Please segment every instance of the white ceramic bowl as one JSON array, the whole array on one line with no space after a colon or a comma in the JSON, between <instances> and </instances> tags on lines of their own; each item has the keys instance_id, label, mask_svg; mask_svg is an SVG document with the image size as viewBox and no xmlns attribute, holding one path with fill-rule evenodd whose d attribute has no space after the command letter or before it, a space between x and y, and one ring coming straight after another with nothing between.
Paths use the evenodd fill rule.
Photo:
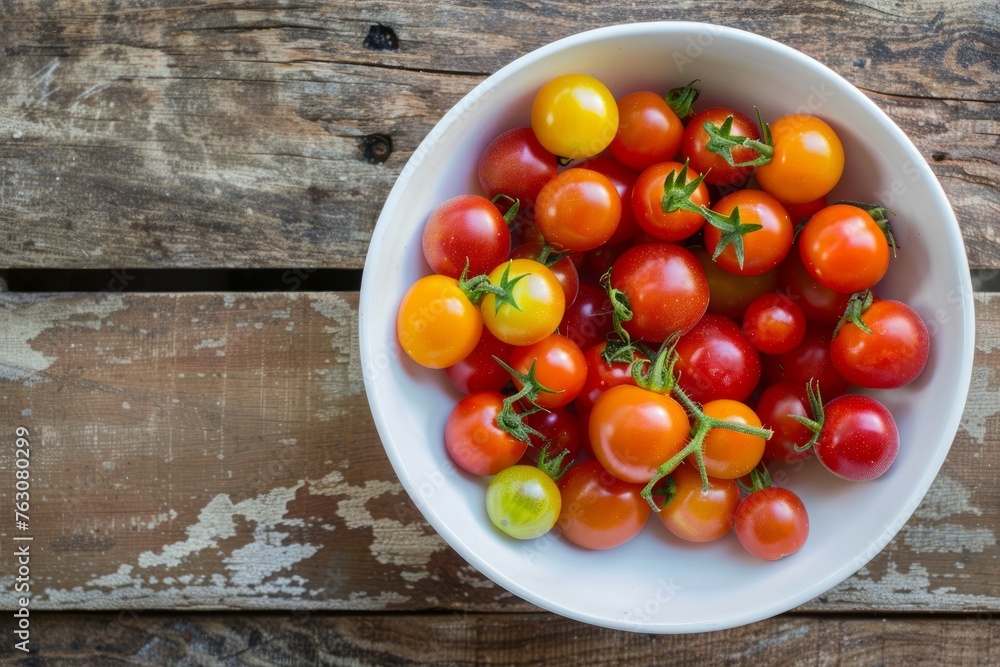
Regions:
<instances>
[{"instance_id":1,"label":"white ceramic bowl","mask_svg":"<svg viewBox=\"0 0 1000 667\"><path fill-rule=\"evenodd\" d=\"M970 381L974 343L974 324L970 275L960 230L942 188L912 143L876 105L833 71L789 47L751 33L698 23L660 22L614 26L574 35L525 55L481 83L445 115L416 150L390 194L376 226L365 265L360 308L360 343L366 390L381 440L400 480L425 517L456 551L495 583L542 608L589 623L639 632L676 633L723 629L766 618L811 600L854 573L885 546L915 510L946 456L958 426ZM643 89L663 91L699 78L704 92L697 108L723 103L750 113L756 104L767 119L803 109L821 116L837 130L846 151L845 177L830 199L877 200L897 212L893 222L901 252L877 291L881 297L905 300L925 318L932 333L930 361L920 379L904 389L877 394L895 414L901 435L901 454L885 477L869 483L849 483L833 477L814 461L777 475L802 497L809 510L812 531L802 551L777 563L755 560L730 536L709 545L689 545L669 536L653 516L640 537L606 553L581 550L553 534L527 543L506 538L491 526L484 508L485 481L457 471L446 456L442 438L445 418L459 397L442 374L417 367L398 349L394 332L398 301L412 281L429 272L421 255L420 233L430 210L448 197L479 191L475 168L479 154L496 135L509 128L528 125L532 97L545 81L565 73L590 73L606 83L616 96Z\"/></svg>"}]
</instances>

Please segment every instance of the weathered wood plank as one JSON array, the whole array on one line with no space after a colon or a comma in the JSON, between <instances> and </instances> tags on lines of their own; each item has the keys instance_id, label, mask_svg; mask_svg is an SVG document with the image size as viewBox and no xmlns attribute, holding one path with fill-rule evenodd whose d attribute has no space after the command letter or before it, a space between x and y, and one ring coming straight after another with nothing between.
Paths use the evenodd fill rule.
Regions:
<instances>
[{"instance_id":1,"label":"weathered wood plank","mask_svg":"<svg viewBox=\"0 0 1000 667\"><path fill-rule=\"evenodd\" d=\"M0 294L0 424L29 428L32 442L33 609L122 609L171 608L522 611L535 609L480 576L448 547L423 520L399 485L381 447L364 398L357 348L356 294L315 293L162 295L106 293L92 296ZM1000 465L1000 295L977 295L979 337L970 400L952 452L922 505L892 543L861 572L802 609L813 611L1000 611L1000 585L996 573L1000 494L994 472ZM14 607L11 549L0 549L0 607ZM14 480L10 458L0 459L0 499L10 499ZM12 525L0 526L0 540L11 540Z\"/></svg>"},{"instance_id":2,"label":"weathered wood plank","mask_svg":"<svg viewBox=\"0 0 1000 667\"><path fill-rule=\"evenodd\" d=\"M155 665L180 664L325 665L523 665L611 667L626 664L639 666L775 664L797 666L857 664L964 666L994 664L1000 651L1000 622L986 615L935 619L912 617L856 617L787 615L741 628L707 634L650 636L602 629L546 614L431 614L335 616L321 614L191 615L123 612L119 614L51 614L34 616L33 665ZM17 654L7 641L0 650L1 664L16 664Z\"/></svg>"},{"instance_id":3,"label":"weathered wood plank","mask_svg":"<svg viewBox=\"0 0 1000 667\"><path fill-rule=\"evenodd\" d=\"M1000 39L1000 12L991 0L859 4L836 0L810 3L770 0L725 13L726 2L636 3L518 2L429 4L396 2L217 2L109 3L102 0L56 0L39 9L30 0L9 0L0 7L0 180L0 262L7 267L361 267L378 211L406 159L444 112L488 73L542 44L588 28L633 20L676 19L709 21L752 30L789 44L829 65L871 95L914 140L941 179L960 217L974 267L1000 268L996 223L1000 209L1000 164L996 104L1000 97L1000 76L995 55ZM363 153L363 137L377 132L392 137L393 151L384 163L370 164ZM378 51L363 46L371 24L392 26L399 38L398 50Z\"/></svg>"}]
</instances>

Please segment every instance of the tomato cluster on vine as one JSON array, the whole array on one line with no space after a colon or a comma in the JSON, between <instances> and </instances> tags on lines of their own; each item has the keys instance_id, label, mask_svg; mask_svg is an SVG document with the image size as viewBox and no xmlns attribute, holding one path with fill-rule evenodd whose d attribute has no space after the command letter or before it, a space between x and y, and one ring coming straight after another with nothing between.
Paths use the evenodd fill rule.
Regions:
<instances>
[{"instance_id":1,"label":"tomato cluster on vine","mask_svg":"<svg viewBox=\"0 0 1000 667\"><path fill-rule=\"evenodd\" d=\"M686 541L708 542L733 532L749 552L764 559L779 559L800 549L808 533L808 513L797 493L772 485L767 464L815 458L834 475L858 482L884 475L900 449L893 414L880 402L851 388L891 389L911 383L923 370L929 354L929 332L918 314L904 303L873 296L897 251L884 207L847 201L827 202L844 171L844 149L834 129L817 115L791 114L766 123L731 108L694 109L699 92L694 83L664 92L641 90L616 99L602 81L573 73L547 82L533 100L530 126L511 129L494 138L477 162L481 190L437 205L423 228L422 251L432 273L413 283L399 306L396 331L403 350L418 364L443 371L462 395L446 420L443 444L456 465L471 475L492 476L485 493L486 513L498 529L515 538L534 539L556 526L565 539L583 548L608 549L634 538L654 512L667 530Z\"/></svg>"}]
</instances>

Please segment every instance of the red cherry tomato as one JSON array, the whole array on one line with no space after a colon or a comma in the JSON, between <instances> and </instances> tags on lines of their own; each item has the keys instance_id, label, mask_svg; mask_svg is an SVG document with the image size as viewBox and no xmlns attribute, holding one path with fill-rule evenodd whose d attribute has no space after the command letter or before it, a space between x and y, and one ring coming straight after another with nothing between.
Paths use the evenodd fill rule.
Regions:
<instances>
[{"instance_id":1,"label":"red cherry tomato","mask_svg":"<svg viewBox=\"0 0 1000 667\"><path fill-rule=\"evenodd\" d=\"M585 251L595 248L604 243L614 234L620 222L622 206L621 199L613 183L604 175L588 169L572 168L562 172L548 182L542 189L536 201L535 222L547 242L559 250L570 251Z\"/></svg>"},{"instance_id":2,"label":"red cherry tomato","mask_svg":"<svg viewBox=\"0 0 1000 667\"><path fill-rule=\"evenodd\" d=\"M634 317L623 325L631 336L651 343L664 341L673 333L685 333L695 326L707 309L709 297L708 283L704 271L691 252L680 246L668 243L638 245L625 251L612 266L611 285L627 295Z\"/></svg>"},{"instance_id":3,"label":"red cherry tomato","mask_svg":"<svg viewBox=\"0 0 1000 667\"><path fill-rule=\"evenodd\" d=\"M797 552L804 544L808 536L809 524L806 508L799 497L787 489L775 487L768 487L750 494L738 506L734 520L734 528L740 542L747 551L756 557L767 560L776 560Z\"/></svg>"},{"instance_id":4,"label":"red cherry tomato","mask_svg":"<svg viewBox=\"0 0 1000 667\"><path fill-rule=\"evenodd\" d=\"M812 437L812 431L794 419L793 415L813 419L805 386L788 382L780 382L767 387L762 393L757 404L756 411L763 427L773 430L773 435L766 443L763 458L767 460L777 460L790 463L800 461L812 456L812 450L796 451L796 447L804 446Z\"/></svg>"},{"instance_id":5,"label":"red cherry tomato","mask_svg":"<svg viewBox=\"0 0 1000 667\"><path fill-rule=\"evenodd\" d=\"M734 117L731 132L732 136L743 136L759 140L760 134L756 124L744 114L724 108L711 108L696 114L687 124L682 141L680 158L689 160L689 167L700 173L706 173L706 182L717 185L737 183L746 180L753 167L734 167L727 162L725 158L709 150L707 146L710 138L703 126L707 121L720 128L729 116ZM759 156L753 149L738 146L732 149L732 157L736 163L752 160Z\"/></svg>"},{"instance_id":6,"label":"red cherry tomato","mask_svg":"<svg viewBox=\"0 0 1000 667\"><path fill-rule=\"evenodd\" d=\"M679 452L685 444L691 428L686 412L673 398L631 385L623 384L609 389L598 397L590 414L589 428L590 442L594 455L608 471L620 479L637 484L645 484L652 478L657 468Z\"/></svg>"},{"instance_id":7,"label":"red cherry tomato","mask_svg":"<svg viewBox=\"0 0 1000 667\"><path fill-rule=\"evenodd\" d=\"M522 374L528 374L533 364L536 379L542 385L556 393L541 392L535 400L536 405L545 408L554 408L568 405L576 398L583 386L587 372L587 363L581 350L573 341L559 334L552 334L538 342L527 346L516 347L511 355L510 367ZM512 382L519 391L523 385L515 375Z\"/></svg>"},{"instance_id":8,"label":"red cherry tomato","mask_svg":"<svg viewBox=\"0 0 1000 667\"><path fill-rule=\"evenodd\" d=\"M685 165L677 162L662 162L650 166L641 173L635 183L630 204L635 220L641 229L656 239L666 241L678 241L688 238L701 229L706 219L698 213L684 210L665 212L662 206L662 201L664 194L664 183L669 175L679 173ZM707 206L710 202L707 186L702 182L689 197L692 203L699 206ZM699 174L689 168L686 178L686 183L690 183L698 178Z\"/></svg>"},{"instance_id":9,"label":"red cherry tomato","mask_svg":"<svg viewBox=\"0 0 1000 667\"><path fill-rule=\"evenodd\" d=\"M462 195L445 201L434 209L424 227L422 237L422 247L426 261L435 273L455 278L459 277L469 261L469 276L481 275L490 271L496 266L506 260L510 250L511 239L509 229L500 212L492 202L477 195Z\"/></svg>"},{"instance_id":10,"label":"red cherry tomato","mask_svg":"<svg viewBox=\"0 0 1000 667\"><path fill-rule=\"evenodd\" d=\"M478 179L488 199L503 194L520 200L522 211L532 207L543 185L558 174L557 158L540 144L531 127L508 130L497 137L487 146L478 163Z\"/></svg>"},{"instance_id":11,"label":"red cherry tomato","mask_svg":"<svg viewBox=\"0 0 1000 667\"><path fill-rule=\"evenodd\" d=\"M562 509L557 524L561 534L573 544L590 549L608 549L624 544L639 534L646 522L651 510L649 505L640 495L643 487L638 484L630 484L615 477L596 461L591 460L572 466L558 484L562 499Z\"/></svg>"},{"instance_id":12,"label":"red cherry tomato","mask_svg":"<svg viewBox=\"0 0 1000 667\"><path fill-rule=\"evenodd\" d=\"M709 489L703 492L700 473L691 466L681 465L670 474L674 488L674 494L657 515L664 526L674 535L688 541L697 542L706 542L719 539L732 529L735 513L740 501L740 492L738 484L734 479L723 480L709 477Z\"/></svg>"},{"instance_id":13,"label":"red cherry tomato","mask_svg":"<svg viewBox=\"0 0 1000 667\"><path fill-rule=\"evenodd\" d=\"M727 217L735 208L739 207L741 224L762 224L762 228L743 235L744 263L740 266L734 245L729 244L715 260L725 270L741 276L759 276L777 267L788 254L793 242L794 230L791 220L779 201L767 193L757 190L740 190L726 196L715 204L713 210ZM722 234L719 229L711 225L706 225L704 233L705 247L714 254Z\"/></svg>"},{"instance_id":14,"label":"red cherry tomato","mask_svg":"<svg viewBox=\"0 0 1000 667\"><path fill-rule=\"evenodd\" d=\"M707 313L693 329L679 339L675 347L678 357L674 370L679 376L678 384L692 400L703 403L718 399L746 400L759 382L761 375L761 360L759 354L736 323L723 316Z\"/></svg>"},{"instance_id":15,"label":"red cherry tomato","mask_svg":"<svg viewBox=\"0 0 1000 667\"><path fill-rule=\"evenodd\" d=\"M565 406L549 410L536 412L527 416L524 420L525 424L541 433L542 437L530 435L530 443L537 451L547 447L550 458L556 456L565 449L568 453L564 461L564 465L575 458L580 450L582 439L582 430L579 418Z\"/></svg>"},{"instance_id":16,"label":"red cherry tomato","mask_svg":"<svg viewBox=\"0 0 1000 667\"><path fill-rule=\"evenodd\" d=\"M898 388L910 383L922 372L928 358L930 337L926 325L914 310L902 302L887 300L876 300L861 316L863 323L870 329L870 333L864 331L853 322L845 321L832 341L830 351L834 367L850 383L858 386L872 388Z\"/></svg>"},{"instance_id":17,"label":"red cherry tomato","mask_svg":"<svg viewBox=\"0 0 1000 667\"><path fill-rule=\"evenodd\" d=\"M558 280L564 291L566 307L570 307L577 297L579 286L579 273L570 256L566 256L551 264L545 263ZM538 260L543 250L543 245L536 243L523 243L513 250L510 255L510 259L527 259Z\"/></svg>"},{"instance_id":18,"label":"red cherry tomato","mask_svg":"<svg viewBox=\"0 0 1000 667\"><path fill-rule=\"evenodd\" d=\"M635 381L631 373L631 364L627 362L617 362L609 363L604 360L603 353L606 347L606 342L601 342L589 348L585 354L588 369L587 376L582 389L576 400L576 405L590 411L599 396L612 387L624 384L635 385Z\"/></svg>"},{"instance_id":19,"label":"red cherry tomato","mask_svg":"<svg viewBox=\"0 0 1000 667\"><path fill-rule=\"evenodd\" d=\"M779 281L779 289L799 306L809 321L830 324L838 322L845 311L850 295L834 291L820 284L805 267L802 263L799 252L792 250L778 269Z\"/></svg>"},{"instance_id":20,"label":"red cherry tomato","mask_svg":"<svg viewBox=\"0 0 1000 667\"><path fill-rule=\"evenodd\" d=\"M631 168L640 171L656 163L674 159L680 148L684 127L681 121L662 96L647 90L626 95L618 100L619 122L617 133L608 148L618 161Z\"/></svg>"},{"instance_id":21,"label":"red cherry tomato","mask_svg":"<svg viewBox=\"0 0 1000 667\"><path fill-rule=\"evenodd\" d=\"M889 410L877 400L867 396L849 394L832 399L824 407L824 423L818 440L814 447L816 456L826 468L839 477L854 481L862 481L874 479L884 474L895 460L899 450L899 434L894 420Z\"/></svg>"},{"instance_id":22,"label":"red cherry tomato","mask_svg":"<svg viewBox=\"0 0 1000 667\"><path fill-rule=\"evenodd\" d=\"M475 475L492 475L516 463L524 453L527 445L501 429L495 421L503 406L503 395L495 392L479 392L465 397L453 408L446 421L444 438L447 451L454 462L464 470Z\"/></svg>"},{"instance_id":23,"label":"red cherry tomato","mask_svg":"<svg viewBox=\"0 0 1000 667\"><path fill-rule=\"evenodd\" d=\"M837 371L832 361L830 353L830 329L821 325L807 326L806 334L800 344L791 351L778 355L765 355L762 361L764 381L770 384L785 381L804 386L814 377L818 382L823 396L828 398L841 395L846 392L849 384Z\"/></svg>"},{"instance_id":24,"label":"red cherry tomato","mask_svg":"<svg viewBox=\"0 0 1000 667\"><path fill-rule=\"evenodd\" d=\"M576 300L566 308L559 330L582 349L588 349L597 343L605 340L606 336L613 328L612 307L606 291L599 286L589 283L580 283Z\"/></svg>"},{"instance_id":25,"label":"red cherry tomato","mask_svg":"<svg viewBox=\"0 0 1000 667\"><path fill-rule=\"evenodd\" d=\"M890 249L885 233L865 210L851 205L834 204L813 215L799 234L798 243L802 262L811 275L820 283L830 289L848 294L864 291L875 285L887 273L890 257Z\"/></svg>"},{"instance_id":26,"label":"red cherry tomato","mask_svg":"<svg viewBox=\"0 0 1000 667\"><path fill-rule=\"evenodd\" d=\"M579 163L576 167L592 170L604 175L612 182L621 200L621 219L616 230L603 246L619 243L630 239L638 229L630 204L634 185L639 174L614 159L598 156Z\"/></svg>"},{"instance_id":27,"label":"red cherry tomato","mask_svg":"<svg viewBox=\"0 0 1000 667\"><path fill-rule=\"evenodd\" d=\"M453 386L462 393L469 394L484 391L500 392L510 380L509 374L493 357L499 358L505 363L509 363L514 346L501 341L491 334L487 329L483 328L479 341L470 354L461 361L445 369L445 373Z\"/></svg>"},{"instance_id":28,"label":"red cherry tomato","mask_svg":"<svg viewBox=\"0 0 1000 667\"><path fill-rule=\"evenodd\" d=\"M806 319L802 310L786 295L773 293L760 296L750 304L743 318L743 330L749 340L760 352L768 354L778 354L790 351L802 342L806 329Z\"/></svg>"}]
</instances>

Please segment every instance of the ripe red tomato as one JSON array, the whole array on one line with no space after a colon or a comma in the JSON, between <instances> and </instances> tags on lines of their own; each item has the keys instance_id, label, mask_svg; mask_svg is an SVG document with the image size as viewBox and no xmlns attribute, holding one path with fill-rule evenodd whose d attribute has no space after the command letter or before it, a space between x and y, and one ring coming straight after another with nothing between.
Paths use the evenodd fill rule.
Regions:
<instances>
[{"instance_id":1,"label":"ripe red tomato","mask_svg":"<svg viewBox=\"0 0 1000 667\"><path fill-rule=\"evenodd\" d=\"M740 542L747 551L756 557L767 560L777 560L796 552L803 546L808 536L809 524L807 511L800 498L790 490L776 487L767 487L751 494L742 501L737 509L734 520L734 528Z\"/></svg>"},{"instance_id":2,"label":"ripe red tomato","mask_svg":"<svg viewBox=\"0 0 1000 667\"><path fill-rule=\"evenodd\" d=\"M768 354L778 354L790 351L801 342L806 330L806 319L802 310L786 295L770 292L759 297L750 304L744 316L742 329L749 340L760 352Z\"/></svg>"},{"instance_id":3,"label":"ripe red tomato","mask_svg":"<svg viewBox=\"0 0 1000 667\"><path fill-rule=\"evenodd\" d=\"M531 127L511 129L499 135L487 146L478 163L478 179L487 197L491 199L501 194L521 200L521 210L531 209L543 185L558 174L557 158L540 144Z\"/></svg>"},{"instance_id":4,"label":"ripe red tomato","mask_svg":"<svg viewBox=\"0 0 1000 667\"><path fill-rule=\"evenodd\" d=\"M874 479L884 474L896 458L899 448L899 434L894 420L890 412L882 403L868 396L849 394L832 399L824 407L824 420L819 439L814 446L816 456L826 468L839 477L854 481L862 481Z\"/></svg>"},{"instance_id":5,"label":"ripe red tomato","mask_svg":"<svg viewBox=\"0 0 1000 667\"><path fill-rule=\"evenodd\" d=\"M755 175L761 187L782 201L797 204L805 203L826 196L839 182L844 169L844 153L842 145L835 131L821 119L807 114L792 114L780 118L770 125L774 151L770 162L756 168Z\"/></svg>"},{"instance_id":6,"label":"ripe red tomato","mask_svg":"<svg viewBox=\"0 0 1000 667\"><path fill-rule=\"evenodd\" d=\"M612 307L606 291L602 288L591 283L580 283L576 300L566 308L559 330L584 350L605 339L607 334L613 330Z\"/></svg>"},{"instance_id":7,"label":"ripe red tomato","mask_svg":"<svg viewBox=\"0 0 1000 667\"><path fill-rule=\"evenodd\" d=\"M829 289L818 282L802 263L799 252L791 251L778 269L780 290L789 296L802 310L808 321L832 324L838 322L845 311L850 295Z\"/></svg>"},{"instance_id":8,"label":"ripe red tomato","mask_svg":"<svg viewBox=\"0 0 1000 667\"><path fill-rule=\"evenodd\" d=\"M624 384L635 385L635 381L631 373L631 364L627 362L617 362L609 363L604 360L603 355L607 342L601 342L588 349L585 353L587 364L587 376L582 389L576 400L576 405L590 411L599 396L612 387Z\"/></svg>"},{"instance_id":9,"label":"ripe red tomato","mask_svg":"<svg viewBox=\"0 0 1000 667\"><path fill-rule=\"evenodd\" d=\"M811 275L821 284L835 291L850 294L866 290L875 285L887 273L890 257L890 249L885 233L866 211L855 206L843 204L834 204L813 215L799 234L798 242L802 262Z\"/></svg>"},{"instance_id":10,"label":"ripe red tomato","mask_svg":"<svg viewBox=\"0 0 1000 667\"><path fill-rule=\"evenodd\" d=\"M577 296L579 287L579 273L571 257L568 255L551 264L545 263L562 286L565 297L565 303L567 308L572 305ZM532 242L519 245L510 254L510 259L524 259L539 260L544 246L541 244Z\"/></svg>"},{"instance_id":11,"label":"ripe red tomato","mask_svg":"<svg viewBox=\"0 0 1000 667\"><path fill-rule=\"evenodd\" d=\"M653 164L674 159L678 152L684 131L684 125L662 96L648 91L640 91L626 95L618 100L619 123L617 133L608 148L617 160L630 168L641 171Z\"/></svg>"},{"instance_id":12,"label":"ripe red tomato","mask_svg":"<svg viewBox=\"0 0 1000 667\"><path fill-rule=\"evenodd\" d=\"M679 375L678 385L692 400L703 403L719 399L746 400L759 382L761 375L761 357L737 324L728 318L707 312L694 328L680 338L676 344L677 360L674 371Z\"/></svg>"},{"instance_id":13,"label":"ripe red tomato","mask_svg":"<svg viewBox=\"0 0 1000 667\"><path fill-rule=\"evenodd\" d=\"M482 391L500 392L510 380L509 373L494 360L494 356L509 364L514 346L501 341L491 334L487 329L483 328L478 343L469 355L457 363L445 369L448 379L455 388L466 395Z\"/></svg>"},{"instance_id":14,"label":"ripe red tomato","mask_svg":"<svg viewBox=\"0 0 1000 667\"><path fill-rule=\"evenodd\" d=\"M657 516L665 527L674 535L688 541L697 542L706 542L719 539L732 529L735 513L740 501L740 492L738 484L733 478L724 480L709 477L709 489L703 492L700 473L693 466L681 465L670 474L675 489L673 497L665 504Z\"/></svg>"},{"instance_id":15,"label":"ripe red tomato","mask_svg":"<svg viewBox=\"0 0 1000 667\"><path fill-rule=\"evenodd\" d=\"M582 439L582 429L580 421L577 416L566 407L560 407L549 410L536 412L527 416L524 420L525 424L541 433L542 437L534 435L529 436L530 444L538 450L547 448L550 458L555 457L563 450L568 451L564 465L576 457L580 450Z\"/></svg>"},{"instance_id":16,"label":"ripe red tomato","mask_svg":"<svg viewBox=\"0 0 1000 667\"><path fill-rule=\"evenodd\" d=\"M632 192L630 206L638 227L656 239L666 241L678 241L688 238L700 230L705 222L705 218L698 213L681 209L669 213L664 211L662 204L664 193L664 183L669 175L679 173L684 167L682 163L668 161L654 164L646 169L639 175ZM689 197L692 203L699 206L707 206L710 202L707 186L702 182ZM690 183L698 178L699 174L693 170L688 169L685 183Z\"/></svg>"},{"instance_id":17,"label":"ripe red tomato","mask_svg":"<svg viewBox=\"0 0 1000 667\"><path fill-rule=\"evenodd\" d=\"M711 255L703 248L695 248L691 250L705 271L710 291L708 312L726 316L738 321L742 319L749 304L760 295L775 291L778 286L778 273L775 269L759 276L738 276L723 269L711 259Z\"/></svg>"},{"instance_id":18,"label":"ripe red tomato","mask_svg":"<svg viewBox=\"0 0 1000 667\"><path fill-rule=\"evenodd\" d=\"M736 479L748 474L759 464L764 452L766 440L762 437L741 433L720 428L712 428L706 435L703 442L703 464L708 475L720 479ZM720 399L705 403L702 410L707 416L733 423L761 428L761 421L753 410L744 404L734 400ZM697 465L693 454L687 460L691 466Z\"/></svg>"},{"instance_id":19,"label":"ripe red tomato","mask_svg":"<svg viewBox=\"0 0 1000 667\"><path fill-rule=\"evenodd\" d=\"M796 452L796 446L804 446L812 437L812 431L791 417L794 415L813 419L805 386L788 382L780 382L769 386L761 393L756 407L756 411L763 427L773 430L773 436L766 442L763 458L767 460L777 460L790 463L800 461L812 456L812 448Z\"/></svg>"},{"instance_id":20,"label":"ripe red tomato","mask_svg":"<svg viewBox=\"0 0 1000 667\"><path fill-rule=\"evenodd\" d=\"M492 475L516 463L525 452L527 444L504 431L497 425L496 418L503 407L504 396L495 392L478 392L465 397L453 408L446 421L444 438L447 451L455 463L464 470L475 475Z\"/></svg>"},{"instance_id":21,"label":"ripe red tomato","mask_svg":"<svg viewBox=\"0 0 1000 667\"><path fill-rule=\"evenodd\" d=\"M845 321L831 342L830 354L835 368L850 383L858 386L872 388L898 388L910 383L922 372L928 358L930 338L926 325L914 310L902 302L887 300L876 300L861 316L863 322L871 331L866 333L853 322Z\"/></svg>"},{"instance_id":22,"label":"ripe red tomato","mask_svg":"<svg viewBox=\"0 0 1000 667\"><path fill-rule=\"evenodd\" d=\"M661 342L674 333L685 333L695 326L707 309L709 294L708 284L704 271L692 253L683 247L668 243L655 243L632 247L624 252L612 266L611 285L627 295L634 317L622 326L632 337L649 342Z\"/></svg>"},{"instance_id":23,"label":"ripe red tomato","mask_svg":"<svg viewBox=\"0 0 1000 667\"><path fill-rule=\"evenodd\" d=\"M560 173L543 186L536 201L535 222L547 242L558 250L569 251L585 251L595 248L604 243L614 234L620 222L622 206L621 199L613 183L604 175L588 169L572 168Z\"/></svg>"},{"instance_id":24,"label":"ripe red tomato","mask_svg":"<svg viewBox=\"0 0 1000 667\"><path fill-rule=\"evenodd\" d=\"M608 471L620 479L637 484L645 484L650 480L658 467L680 451L686 442L691 427L686 413L677 401L668 396L627 384L622 384L611 388L598 397L590 414L589 428L590 442L594 455Z\"/></svg>"},{"instance_id":25,"label":"ripe red tomato","mask_svg":"<svg viewBox=\"0 0 1000 667\"><path fill-rule=\"evenodd\" d=\"M611 181L618 193L621 200L621 217L618 227L609 239L601 247L626 241L634 235L638 228L631 206L633 188L639 173L615 160L607 157L598 156L579 163L575 167L592 170L604 175Z\"/></svg>"},{"instance_id":26,"label":"ripe red tomato","mask_svg":"<svg viewBox=\"0 0 1000 667\"><path fill-rule=\"evenodd\" d=\"M793 242L794 230L791 220L779 201L765 192L757 190L740 190L724 197L715 204L713 210L725 216L730 215L735 208L739 207L741 224L762 224L762 228L743 235L744 260L741 268L734 244L729 244L715 260L725 270L741 276L759 276L777 267L788 254ZM713 255L722 236L721 230L711 224L704 227L704 245Z\"/></svg>"},{"instance_id":27,"label":"ripe red tomato","mask_svg":"<svg viewBox=\"0 0 1000 667\"><path fill-rule=\"evenodd\" d=\"M831 328L821 325L809 325L801 343L791 351L777 355L766 355L763 359L763 376L766 383L771 384L784 381L803 386L813 377L820 385L822 396L829 398L846 393L849 384L837 371L833 364L830 351Z\"/></svg>"},{"instance_id":28,"label":"ripe red tomato","mask_svg":"<svg viewBox=\"0 0 1000 667\"><path fill-rule=\"evenodd\" d=\"M608 549L624 544L639 534L648 519L651 510L649 505L640 495L643 487L638 484L630 484L615 477L596 461L592 460L573 465L558 484L562 499L562 509L557 524L561 534L573 544L590 549Z\"/></svg>"},{"instance_id":29,"label":"ripe red tomato","mask_svg":"<svg viewBox=\"0 0 1000 667\"><path fill-rule=\"evenodd\" d=\"M507 259L510 250L511 238L507 224L497 207L489 200L477 195L462 195L445 201L434 209L424 227L422 235L422 246L425 258L434 273L458 279L469 261L469 276L482 275Z\"/></svg>"},{"instance_id":30,"label":"ripe red tomato","mask_svg":"<svg viewBox=\"0 0 1000 667\"><path fill-rule=\"evenodd\" d=\"M711 108L698 113L688 122L683 136L681 148L681 158L689 160L690 168L701 174L706 172L706 183L719 185L737 183L746 180L753 167L734 167L727 162L725 158L709 150L707 146L710 138L704 127L705 122L709 122L720 128L729 116L734 117L731 132L732 136L743 136L756 140L760 140L760 133L755 123L745 115L732 110L721 108ZM754 149L737 146L732 149L732 158L738 163L755 159L758 155Z\"/></svg>"},{"instance_id":31,"label":"ripe red tomato","mask_svg":"<svg viewBox=\"0 0 1000 667\"><path fill-rule=\"evenodd\" d=\"M537 343L515 348L511 354L510 366L519 373L527 375L533 364L536 379L542 385L556 393L541 392L535 400L536 405L545 408L555 408L567 405L576 398L583 386L587 373L587 363L581 350L573 341L559 334L552 334ZM515 387L520 390L523 385L517 376L512 376Z\"/></svg>"}]
</instances>

